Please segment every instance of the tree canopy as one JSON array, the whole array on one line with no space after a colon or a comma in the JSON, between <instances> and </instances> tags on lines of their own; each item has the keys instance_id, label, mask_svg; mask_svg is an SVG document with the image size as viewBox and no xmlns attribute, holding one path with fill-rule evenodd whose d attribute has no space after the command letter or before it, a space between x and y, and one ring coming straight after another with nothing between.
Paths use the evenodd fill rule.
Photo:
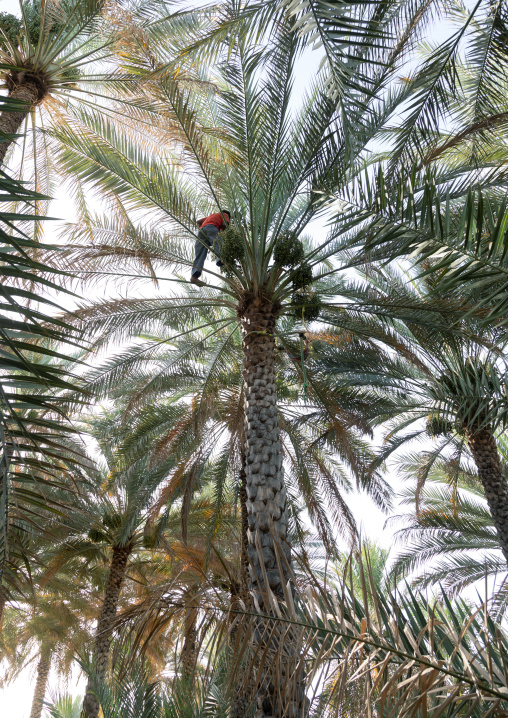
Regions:
<instances>
[{"instance_id":1,"label":"tree canopy","mask_svg":"<svg viewBox=\"0 0 508 718\"><path fill-rule=\"evenodd\" d=\"M32 665L34 681L30 718L165 717L270 718L503 716L508 710L505 661L508 541L506 322L507 283L506 88L508 16L505 2L444 3L437 0L228 0L212 4L163 0L20 0L20 13L0 12L0 251L2 267L0 450L0 663L6 683ZM54 673L85 678L83 696L52 695ZM386 522L381 536L371 528L380 513ZM65 222L52 216L65 203Z\"/></svg>"}]
</instances>

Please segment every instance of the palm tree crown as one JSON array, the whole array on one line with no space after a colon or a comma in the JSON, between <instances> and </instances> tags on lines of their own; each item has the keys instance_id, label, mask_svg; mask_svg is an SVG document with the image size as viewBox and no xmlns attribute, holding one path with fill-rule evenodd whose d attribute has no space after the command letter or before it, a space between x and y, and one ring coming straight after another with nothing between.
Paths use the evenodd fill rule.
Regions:
<instances>
[{"instance_id":1,"label":"palm tree crown","mask_svg":"<svg viewBox=\"0 0 508 718\"><path fill-rule=\"evenodd\" d=\"M97 83L104 83L107 77L101 69L87 72L87 66L106 61L111 52L112 36L105 23L105 3L101 0L68 0L62 3L51 1L25 0L20 3L21 15L20 19L6 13L0 13L0 59L2 63L2 79L10 99L20 104L17 111L5 110L0 117L0 164L4 161L12 136L17 133L28 113L44 103L51 113L57 116L59 106L74 94L80 85L86 86L89 94Z\"/></svg>"}]
</instances>

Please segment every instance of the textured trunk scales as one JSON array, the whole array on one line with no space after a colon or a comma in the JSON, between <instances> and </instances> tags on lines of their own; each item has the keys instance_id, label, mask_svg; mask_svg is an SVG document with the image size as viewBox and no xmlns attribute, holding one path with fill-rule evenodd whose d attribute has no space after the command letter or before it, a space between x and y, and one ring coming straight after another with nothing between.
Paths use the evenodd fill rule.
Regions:
<instances>
[{"instance_id":1,"label":"textured trunk scales","mask_svg":"<svg viewBox=\"0 0 508 718\"><path fill-rule=\"evenodd\" d=\"M41 84L34 81L25 80L17 84L13 84L9 92L9 98L19 100L27 104L27 110L18 112L5 111L0 114L0 132L10 135L14 135L17 133L28 114L31 108L38 104L41 100ZM3 164L7 151L13 140L7 140L0 135L0 165Z\"/></svg>"},{"instance_id":2,"label":"textured trunk scales","mask_svg":"<svg viewBox=\"0 0 508 718\"><path fill-rule=\"evenodd\" d=\"M132 548L125 547L113 547L113 553L104 595L104 599L97 625L93 656L93 667L95 671L95 683L99 686L103 684L106 672L110 649L112 628L115 620L121 588L126 573L127 563ZM82 718L99 718L99 702L93 692L93 682L89 679L83 705Z\"/></svg>"},{"instance_id":3,"label":"textured trunk scales","mask_svg":"<svg viewBox=\"0 0 508 718\"><path fill-rule=\"evenodd\" d=\"M490 427L485 427L473 432L467 431L467 441L477 468L480 481L484 489L489 509L493 519L502 551L508 565L508 483L504 474L494 437Z\"/></svg>"},{"instance_id":4,"label":"textured trunk scales","mask_svg":"<svg viewBox=\"0 0 508 718\"><path fill-rule=\"evenodd\" d=\"M267 598L267 588L271 590L279 601L284 595L282 581L286 586L290 578L291 547L287 538L288 515L282 463L282 452L277 407L275 365L275 330L276 309L270 302L259 297L246 303L240 313L243 335L245 406L245 426L248 556L251 594L263 612L273 616L273 610ZM297 636L283 624L260 619L254 635L255 648L259 656L264 655L264 667L257 695L255 718L301 718L306 715L305 678L299 656Z\"/></svg>"},{"instance_id":5,"label":"textured trunk scales","mask_svg":"<svg viewBox=\"0 0 508 718\"><path fill-rule=\"evenodd\" d=\"M246 462L245 451L245 446L242 451L240 473L239 479L240 479L239 493L241 513L241 591L246 594L248 589L249 577L248 568L249 564L248 557L248 523L247 500Z\"/></svg>"},{"instance_id":6,"label":"textured trunk scales","mask_svg":"<svg viewBox=\"0 0 508 718\"><path fill-rule=\"evenodd\" d=\"M37 673L36 684L33 697L30 718L41 718L46 690L47 682L51 664L51 650L44 648L41 652L37 668Z\"/></svg>"}]
</instances>

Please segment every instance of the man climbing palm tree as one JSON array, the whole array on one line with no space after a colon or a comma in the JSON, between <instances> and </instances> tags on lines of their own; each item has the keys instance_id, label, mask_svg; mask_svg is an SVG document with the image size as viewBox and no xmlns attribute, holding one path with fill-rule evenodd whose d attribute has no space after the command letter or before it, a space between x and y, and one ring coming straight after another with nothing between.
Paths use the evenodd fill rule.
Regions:
<instances>
[{"instance_id":1,"label":"man climbing palm tree","mask_svg":"<svg viewBox=\"0 0 508 718\"><path fill-rule=\"evenodd\" d=\"M217 266L221 267L222 263L220 260L220 241L218 237L219 232L226 228L229 224L230 220L230 212L225 210L198 220L197 224L200 229L195 245L195 258L192 270L191 282L199 286L203 286L204 282L199 279L208 253L208 249L213 246L217 259Z\"/></svg>"}]
</instances>

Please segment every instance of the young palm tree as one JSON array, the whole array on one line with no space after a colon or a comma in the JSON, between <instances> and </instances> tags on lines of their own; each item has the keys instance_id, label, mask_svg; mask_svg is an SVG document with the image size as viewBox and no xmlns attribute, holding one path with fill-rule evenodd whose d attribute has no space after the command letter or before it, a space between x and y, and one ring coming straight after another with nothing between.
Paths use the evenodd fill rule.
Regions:
<instances>
[{"instance_id":1,"label":"young palm tree","mask_svg":"<svg viewBox=\"0 0 508 718\"><path fill-rule=\"evenodd\" d=\"M390 573L392 578L403 581L409 576L412 584L424 588L429 586L440 588L452 597L473 583L483 594L485 578L501 579L489 597L493 608L498 607L501 614L506 610L506 586L503 578L506 572L506 563L502 556L496 531L489 511L483 502L483 492L480 487L471 495L464 491L457 492L443 482L429 477L428 483L421 492L416 511L414 489L408 489L401 494L402 504L411 507L411 513L393 517L389 523L401 525L397 533L397 538L402 547L395 557Z\"/></svg>"},{"instance_id":2,"label":"young palm tree","mask_svg":"<svg viewBox=\"0 0 508 718\"><path fill-rule=\"evenodd\" d=\"M81 701L79 697L74 697L64 694L58 697L50 706L50 715L54 718L79 718L81 711Z\"/></svg>"},{"instance_id":3,"label":"young palm tree","mask_svg":"<svg viewBox=\"0 0 508 718\"><path fill-rule=\"evenodd\" d=\"M8 665L9 677L11 681L32 662L36 664L34 693L31 707L30 718L41 718L50 669L54 667L62 676L69 676L75 656L90 639L90 631L95 607L84 591L80 591L76 585L75 576L61 572L56 581L52 581L50 585L42 586L40 581L36 581L35 591L28 601L8 609L6 617L2 643L2 658Z\"/></svg>"}]
</instances>

